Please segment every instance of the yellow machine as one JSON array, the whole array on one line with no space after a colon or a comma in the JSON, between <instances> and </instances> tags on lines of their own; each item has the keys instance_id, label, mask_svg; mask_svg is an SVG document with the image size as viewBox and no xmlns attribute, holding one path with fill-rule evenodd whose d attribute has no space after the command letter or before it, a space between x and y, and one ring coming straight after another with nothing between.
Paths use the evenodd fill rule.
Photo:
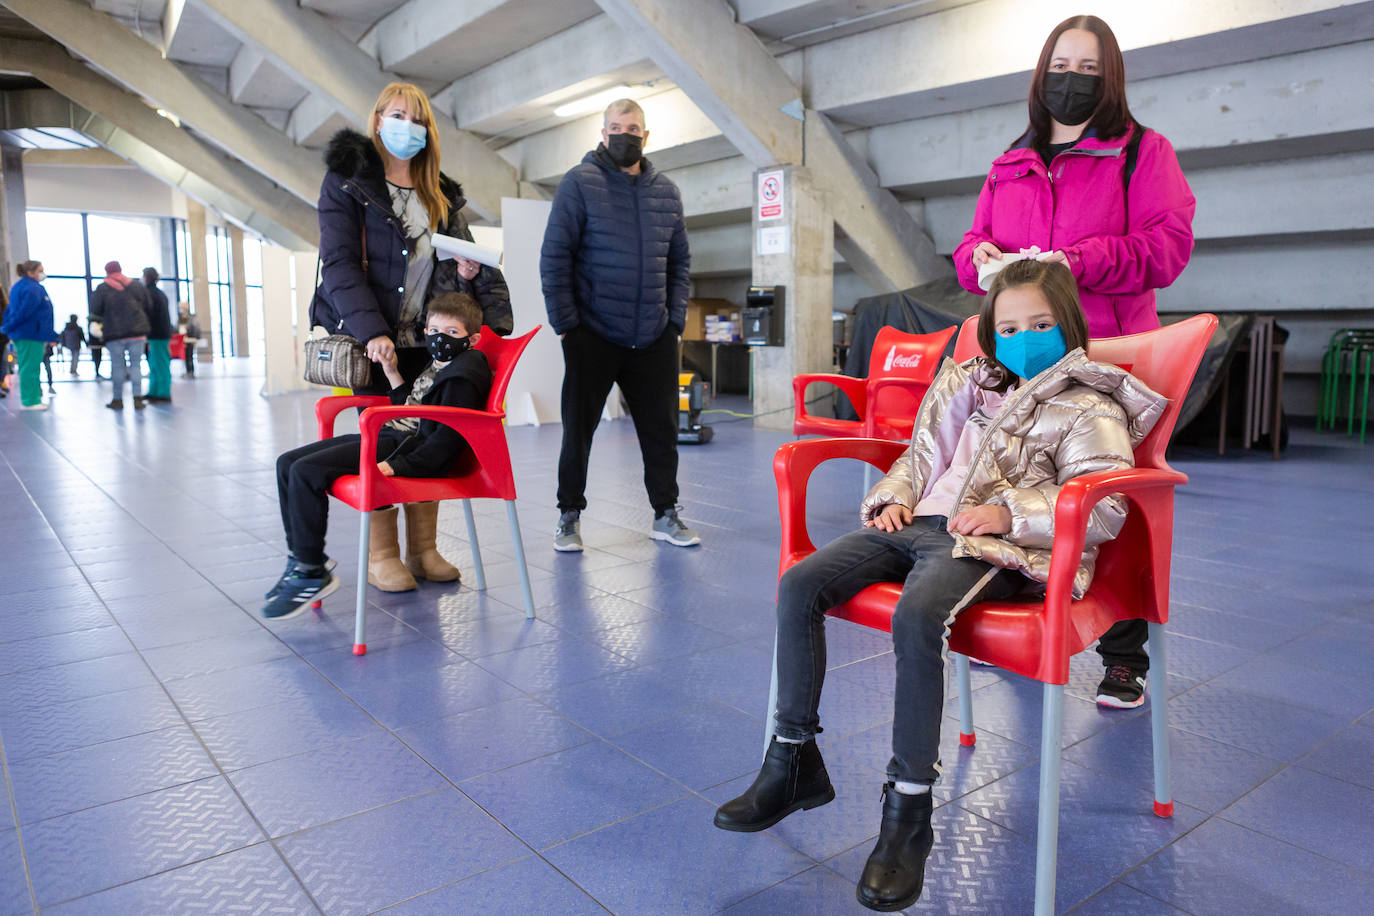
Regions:
<instances>
[{"instance_id":1,"label":"yellow machine","mask_svg":"<svg viewBox=\"0 0 1374 916\"><path fill-rule=\"evenodd\" d=\"M711 427L700 423L700 413L709 403L709 392L707 386L695 373L685 372L679 374L679 413L678 442L688 444L706 444L712 439L713 431Z\"/></svg>"}]
</instances>

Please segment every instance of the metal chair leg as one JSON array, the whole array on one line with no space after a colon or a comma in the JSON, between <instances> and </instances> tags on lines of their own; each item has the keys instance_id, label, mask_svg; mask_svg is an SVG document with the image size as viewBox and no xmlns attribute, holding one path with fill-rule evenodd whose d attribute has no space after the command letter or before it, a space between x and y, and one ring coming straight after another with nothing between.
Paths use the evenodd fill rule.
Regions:
<instances>
[{"instance_id":1,"label":"metal chair leg","mask_svg":"<svg viewBox=\"0 0 1374 916\"><path fill-rule=\"evenodd\" d=\"M367 511L361 512L356 599L355 624L355 641L352 654L359 655L366 654L365 622L367 597L367 576L369 552L371 513Z\"/></svg>"},{"instance_id":2,"label":"metal chair leg","mask_svg":"<svg viewBox=\"0 0 1374 916\"><path fill-rule=\"evenodd\" d=\"M1042 726L1035 894L1034 916L1053 916L1054 910L1057 861L1057 839L1059 823L1059 793L1063 704L1063 685L1043 684Z\"/></svg>"},{"instance_id":3,"label":"metal chair leg","mask_svg":"<svg viewBox=\"0 0 1374 916\"><path fill-rule=\"evenodd\" d=\"M535 615L533 597L516 507L514 500L508 500L506 504L511 533L520 574L526 613L526 619L534 619Z\"/></svg>"},{"instance_id":4,"label":"metal chair leg","mask_svg":"<svg viewBox=\"0 0 1374 916\"><path fill-rule=\"evenodd\" d=\"M476 590L483 590L487 588L474 517L470 500L463 498L462 502L468 534L474 564L476 581L475 586Z\"/></svg>"},{"instance_id":5,"label":"metal chair leg","mask_svg":"<svg viewBox=\"0 0 1374 916\"><path fill-rule=\"evenodd\" d=\"M768 704L766 712L765 741L764 749L765 757L776 729L775 713L778 695L778 660L777 637L775 632L775 639L772 663Z\"/></svg>"},{"instance_id":6,"label":"metal chair leg","mask_svg":"<svg viewBox=\"0 0 1374 916\"><path fill-rule=\"evenodd\" d=\"M960 731L960 745L971 748L977 742L973 722L973 711L971 693L970 663L968 657L959 653L951 653L954 657L959 697Z\"/></svg>"},{"instance_id":7,"label":"metal chair leg","mask_svg":"<svg viewBox=\"0 0 1374 916\"><path fill-rule=\"evenodd\" d=\"M1154 813L1161 817L1171 817L1174 809L1171 788L1171 772L1168 727L1167 723L1168 685L1167 681L1168 659L1167 643L1163 625L1151 622L1148 626L1148 644L1151 663L1151 694L1150 698L1155 789Z\"/></svg>"}]
</instances>

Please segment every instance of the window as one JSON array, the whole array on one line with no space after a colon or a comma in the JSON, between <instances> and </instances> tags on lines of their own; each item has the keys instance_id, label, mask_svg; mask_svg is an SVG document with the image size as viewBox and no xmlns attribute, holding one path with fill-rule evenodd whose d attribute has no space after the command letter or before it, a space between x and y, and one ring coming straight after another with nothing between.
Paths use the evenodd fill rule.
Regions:
<instances>
[{"instance_id":1,"label":"window","mask_svg":"<svg viewBox=\"0 0 1374 916\"><path fill-rule=\"evenodd\" d=\"M230 241L227 228L215 226L208 231L206 238L210 309L214 317L215 331L217 335L217 354L228 356L238 355L240 348L235 346L234 334L235 330L232 302L232 263Z\"/></svg>"},{"instance_id":2,"label":"window","mask_svg":"<svg viewBox=\"0 0 1374 916\"><path fill-rule=\"evenodd\" d=\"M260 239L245 236L243 243L243 250L245 281L245 292L247 316L249 353L259 355L265 354L265 324L262 271L262 243Z\"/></svg>"},{"instance_id":3,"label":"window","mask_svg":"<svg viewBox=\"0 0 1374 916\"><path fill-rule=\"evenodd\" d=\"M174 291L179 299L190 299L190 259L181 254L185 249L185 221L167 218L34 210L28 210L26 220L31 257L42 262L48 276L45 286L53 303L56 321L63 325L70 314L77 314L79 322L87 316L90 293L104 280L104 263L117 259L126 275L141 279L142 269L150 266L158 270L162 281L158 286L165 292Z\"/></svg>"}]
</instances>

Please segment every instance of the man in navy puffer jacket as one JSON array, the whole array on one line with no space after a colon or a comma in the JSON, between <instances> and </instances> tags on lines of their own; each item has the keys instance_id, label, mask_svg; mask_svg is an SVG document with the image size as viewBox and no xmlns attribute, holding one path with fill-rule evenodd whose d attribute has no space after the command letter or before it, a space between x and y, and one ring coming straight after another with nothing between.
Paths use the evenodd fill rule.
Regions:
<instances>
[{"instance_id":1,"label":"man in navy puffer jacket","mask_svg":"<svg viewBox=\"0 0 1374 916\"><path fill-rule=\"evenodd\" d=\"M561 340L566 367L561 399L563 438L559 464L558 504L562 514L555 535L555 550L581 551L579 517L586 504L584 493L592 438L612 384L620 384L638 437L645 466L644 481L656 517L649 536L683 547L699 543L699 537L679 519L677 508L677 342L684 325L689 287L689 252L679 190L641 155L648 136L641 107L627 98L606 108L601 144L563 177L555 197L541 252L541 282L550 324Z\"/></svg>"}]
</instances>

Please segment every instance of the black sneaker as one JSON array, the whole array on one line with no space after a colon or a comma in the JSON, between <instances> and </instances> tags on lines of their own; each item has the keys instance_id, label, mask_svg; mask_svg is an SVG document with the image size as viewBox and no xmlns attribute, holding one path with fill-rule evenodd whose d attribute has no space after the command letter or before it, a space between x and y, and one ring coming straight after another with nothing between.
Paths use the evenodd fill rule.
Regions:
<instances>
[{"instance_id":1,"label":"black sneaker","mask_svg":"<svg viewBox=\"0 0 1374 916\"><path fill-rule=\"evenodd\" d=\"M1105 676L1099 685L1096 701L1101 706L1126 709L1139 707L1143 703L1146 684L1146 672L1123 665L1113 665L1107 667Z\"/></svg>"},{"instance_id":2,"label":"black sneaker","mask_svg":"<svg viewBox=\"0 0 1374 916\"><path fill-rule=\"evenodd\" d=\"M283 573L277 582L265 593L264 598L270 600L277 594L283 583L295 567L297 562L295 558L288 555ZM337 567L337 561L325 555L324 562L324 570L331 572Z\"/></svg>"},{"instance_id":3,"label":"black sneaker","mask_svg":"<svg viewBox=\"0 0 1374 916\"><path fill-rule=\"evenodd\" d=\"M337 577L320 567L312 571L296 566L278 583L275 597L264 605L262 615L265 619L274 620L288 619L302 613L312 603L318 601L337 590L340 584Z\"/></svg>"}]
</instances>

